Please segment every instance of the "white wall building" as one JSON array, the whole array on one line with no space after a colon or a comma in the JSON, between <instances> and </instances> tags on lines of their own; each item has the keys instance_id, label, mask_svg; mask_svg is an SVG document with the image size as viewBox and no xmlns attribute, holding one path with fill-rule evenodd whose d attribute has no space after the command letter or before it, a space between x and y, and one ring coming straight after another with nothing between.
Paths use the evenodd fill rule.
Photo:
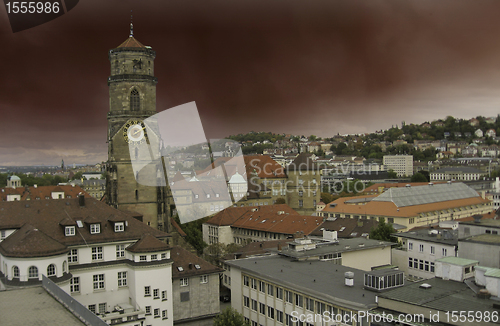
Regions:
<instances>
[{"instance_id":1,"label":"white wall building","mask_svg":"<svg viewBox=\"0 0 500 326\"><path fill-rule=\"evenodd\" d=\"M392 170L397 173L398 177L407 176L413 176L413 155L383 155L383 164L387 171Z\"/></svg>"},{"instance_id":2,"label":"white wall building","mask_svg":"<svg viewBox=\"0 0 500 326\"><path fill-rule=\"evenodd\" d=\"M5 202L0 203L0 228L2 235L0 246L0 281L6 288L41 284L42 274L47 276L76 300L109 324L136 325L173 325L172 284L172 261L170 257L170 246L165 242L167 234L149 227L125 213L94 199L81 197L73 199Z\"/></svg>"}]
</instances>

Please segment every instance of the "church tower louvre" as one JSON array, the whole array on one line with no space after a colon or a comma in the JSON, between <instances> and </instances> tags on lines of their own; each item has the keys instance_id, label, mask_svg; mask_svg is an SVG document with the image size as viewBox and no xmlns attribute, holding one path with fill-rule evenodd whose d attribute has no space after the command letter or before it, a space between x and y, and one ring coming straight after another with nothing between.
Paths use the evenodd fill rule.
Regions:
<instances>
[{"instance_id":1,"label":"church tower louvre","mask_svg":"<svg viewBox=\"0 0 500 326\"><path fill-rule=\"evenodd\" d=\"M130 36L116 48L109 51L111 70L108 80L109 94L108 131L108 154L106 188L106 202L117 209L140 213L143 217L143 222L153 227L171 233L170 214L170 198L168 188L163 186L142 185L136 181L137 171L134 175L129 147L133 148L137 142L136 155L141 148L139 139L132 139L132 135L137 135L137 131L131 135L130 129L135 128L139 130L144 127L143 120L157 113L156 108L156 89L157 79L154 75L154 61L156 54L150 46L145 46L133 37L133 27L131 23ZM152 165L148 167L149 171L140 171L156 176L160 168ZM150 142L146 136L141 142Z\"/></svg>"}]
</instances>

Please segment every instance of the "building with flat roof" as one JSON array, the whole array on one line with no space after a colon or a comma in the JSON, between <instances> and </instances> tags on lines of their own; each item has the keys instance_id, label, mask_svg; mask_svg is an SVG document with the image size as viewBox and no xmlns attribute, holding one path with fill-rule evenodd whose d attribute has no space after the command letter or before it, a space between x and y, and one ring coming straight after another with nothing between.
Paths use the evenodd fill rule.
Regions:
<instances>
[{"instance_id":1,"label":"building with flat roof","mask_svg":"<svg viewBox=\"0 0 500 326\"><path fill-rule=\"evenodd\" d=\"M406 177L413 176L413 155L383 155L383 164L388 172L391 168L395 173L396 172L398 177L408 176Z\"/></svg>"},{"instance_id":2,"label":"building with flat roof","mask_svg":"<svg viewBox=\"0 0 500 326\"><path fill-rule=\"evenodd\" d=\"M292 322L301 321L303 325L329 325L337 321L344 321L348 324L352 324L351 316L361 311L365 312L377 308L376 298L377 292L365 288L365 275L370 273L353 268L335 264L331 261L296 261L292 258L279 255L266 256L235 260L226 262L230 269L232 284L231 289L232 307L242 314L253 325L296 325ZM369 326L367 318L360 318L355 325Z\"/></svg>"},{"instance_id":3,"label":"building with flat roof","mask_svg":"<svg viewBox=\"0 0 500 326\"><path fill-rule=\"evenodd\" d=\"M408 186L397 188L390 188L379 195L360 196L356 197L340 198L328 204L322 212L322 216L341 218L353 218L357 220L370 219L380 220L380 218L385 218L386 222L393 224L397 230L404 230L418 226L436 224L444 220L452 220L477 214L483 214L492 210L491 201L483 198L474 190L462 183L452 183L436 184L430 183L422 186Z\"/></svg>"},{"instance_id":4,"label":"building with flat roof","mask_svg":"<svg viewBox=\"0 0 500 326\"><path fill-rule=\"evenodd\" d=\"M470 181L479 180L483 176L487 175L487 173L478 169L471 167L463 166L458 167L447 167L441 168L430 173L430 180L433 181Z\"/></svg>"},{"instance_id":5,"label":"building with flat roof","mask_svg":"<svg viewBox=\"0 0 500 326\"><path fill-rule=\"evenodd\" d=\"M392 264L397 266L400 270L404 271L406 275L410 280L431 278L435 276L435 260L449 256L456 257L458 248L458 230L436 229L420 229L394 234L401 239L402 246L393 248L392 251Z\"/></svg>"}]
</instances>

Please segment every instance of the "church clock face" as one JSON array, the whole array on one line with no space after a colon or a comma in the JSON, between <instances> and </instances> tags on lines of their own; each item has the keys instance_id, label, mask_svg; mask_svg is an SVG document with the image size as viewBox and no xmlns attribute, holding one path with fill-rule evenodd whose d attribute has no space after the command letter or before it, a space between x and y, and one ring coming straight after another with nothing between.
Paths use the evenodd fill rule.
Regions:
<instances>
[{"instance_id":1,"label":"church clock face","mask_svg":"<svg viewBox=\"0 0 500 326\"><path fill-rule=\"evenodd\" d=\"M147 135L145 130L145 126L143 122L139 120L131 120L133 121L128 121L124 128L123 132L123 136L126 142L134 144L138 144L143 143L147 140Z\"/></svg>"}]
</instances>

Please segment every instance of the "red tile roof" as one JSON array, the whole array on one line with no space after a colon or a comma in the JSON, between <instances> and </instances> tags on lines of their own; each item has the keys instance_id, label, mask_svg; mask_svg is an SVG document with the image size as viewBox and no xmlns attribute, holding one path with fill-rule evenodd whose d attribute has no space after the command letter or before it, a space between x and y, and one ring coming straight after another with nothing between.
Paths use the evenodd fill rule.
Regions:
<instances>
[{"instance_id":1,"label":"red tile roof","mask_svg":"<svg viewBox=\"0 0 500 326\"><path fill-rule=\"evenodd\" d=\"M118 46L117 48L145 48L145 46L138 41L132 36L130 36L130 37Z\"/></svg>"},{"instance_id":2,"label":"red tile roof","mask_svg":"<svg viewBox=\"0 0 500 326\"><path fill-rule=\"evenodd\" d=\"M220 212L216 214L210 219L206 223L214 225L223 226L233 225L237 220L253 210L258 209L260 210L260 213L264 214L274 212L283 211L290 214L298 214L297 212L285 204L278 204L276 205L253 206L237 207L229 207Z\"/></svg>"},{"instance_id":3,"label":"red tile roof","mask_svg":"<svg viewBox=\"0 0 500 326\"><path fill-rule=\"evenodd\" d=\"M21 196L21 200L43 200L47 198L52 199L52 192L64 192L63 197L77 198L79 193L83 193L86 198L92 198L89 194L79 186L65 185L58 185L54 186L36 186L38 187L30 186L11 188L5 187L0 190L0 201L7 201L7 195L17 194Z\"/></svg>"},{"instance_id":4,"label":"red tile roof","mask_svg":"<svg viewBox=\"0 0 500 326\"><path fill-rule=\"evenodd\" d=\"M172 270L172 278L179 278L192 276L197 275L202 275L215 273L219 273L223 271L220 267L215 266L192 253L187 250L182 248L178 246L174 246L170 252L170 257L173 261ZM178 270L181 266L182 271Z\"/></svg>"},{"instance_id":5,"label":"red tile roof","mask_svg":"<svg viewBox=\"0 0 500 326\"><path fill-rule=\"evenodd\" d=\"M42 231L26 223L23 227L15 232L0 243L0 252L3 256L20 258L24 258L50 256L62 254L68 251L67 247L49 236Z\"/></svg>"},{"instance_id":6,"label":"red tile roof","mask_svg":"<svg viewBox=\"0 0 500 326\"><path fill-rule=\"evenodd\" d=\"M135 253L144 253L164 251L170 249L170 246L148 233L142 236L140 240L135 243L127 248L126 250Z\"/></svg>"}]
</instances>

